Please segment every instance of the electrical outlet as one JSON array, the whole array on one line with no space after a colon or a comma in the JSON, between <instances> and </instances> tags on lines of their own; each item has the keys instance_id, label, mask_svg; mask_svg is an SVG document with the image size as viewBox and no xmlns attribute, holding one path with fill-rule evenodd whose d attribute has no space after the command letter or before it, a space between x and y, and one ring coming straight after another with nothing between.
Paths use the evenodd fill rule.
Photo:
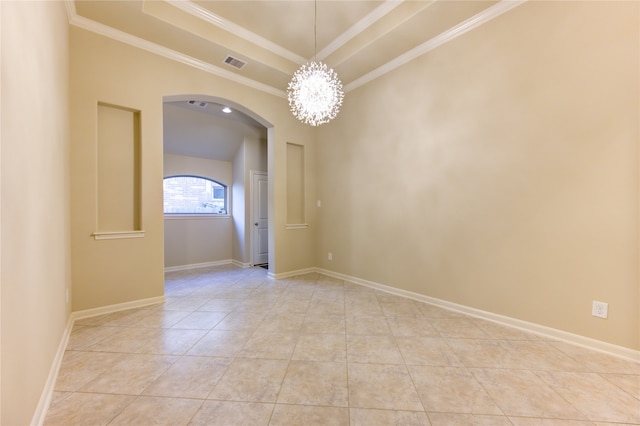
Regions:
<instances>
[{"instance_id":1,"label":"electrical outlet","mask_svg":"<svg viewBox=\"0 0 640 426\"><path fill-rule=\"evenodd\" d=\"M593 301L592 310L592 316L593 316L606 319L608 316L608 304L603 302L595 301Z\"/></svg>"},{"instance_id":2,"label":"electrical outlet","mask_svg":"<svg viewBox=\"0 0 640 426\"><path fill-rule=\"evenodd\" d=\"M329 252L327 257L329 261L331 261L333 256L332 257L332 253Z\"/></svg>"},{"instance_id":3,"label":"electrical outlet","mask_svg":"<svg viewBox=\"0 0 640 426\"><path fill-rule=\"evenodd\" d=\"M320 208L321 208L321 200L317 200L317 207Z\"/></svg>"}]
</instances>

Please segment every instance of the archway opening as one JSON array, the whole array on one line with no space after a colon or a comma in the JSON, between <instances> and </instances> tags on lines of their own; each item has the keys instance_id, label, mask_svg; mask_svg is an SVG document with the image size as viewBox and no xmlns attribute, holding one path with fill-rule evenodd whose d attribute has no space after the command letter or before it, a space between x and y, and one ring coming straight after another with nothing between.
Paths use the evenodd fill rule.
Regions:
<instances>
[{"instance_id":1,"label":"archway opening","mask_svg":"<svg viewBox=\"0 0 640 426\"><path fill-rule=\"evenodd\" d=\"M165 271L179 270L230 263L241 267L262 266L273 272L275 263L273 221L272 159L273 155L273 125L251 110L230 100L206 95L178 95L163 97L163 177L175 175L189 175L220 182L228 187L227 209L215 214L165 214ZM256 176L264 176L264 181L256 180Z\"/></svg>"}]
</instances>

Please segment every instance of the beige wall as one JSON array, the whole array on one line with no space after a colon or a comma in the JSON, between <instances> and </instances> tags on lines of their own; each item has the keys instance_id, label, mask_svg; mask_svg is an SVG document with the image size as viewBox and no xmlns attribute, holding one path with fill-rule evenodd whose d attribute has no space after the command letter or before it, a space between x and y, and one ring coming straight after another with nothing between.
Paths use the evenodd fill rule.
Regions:
<instances>
[{"instance_id":1,"label":"beige wall","mask_svg":"<svg viewBox=\"0 0 640 426\"><path fill-rule=\"evenodd\" d=\"M267 172L267 150L266 133L263 139L257 135L247 135L238 154L241 159L242 167L238 167L238 174L234 168L234 187L239 191L234 203L234 220L236 221L237 241L237 246L234 246L234 259L242 263L247 264L251 263L251 233L253 229L253 221L251 215L251 171L258 171Z\"/></svg>"},{"instance_id":2,"label":"beige wall","mask_svg":"<svg viewBox=\"0 0 640 426\"><path fill-rule=\"evenodd\" d=\"M640 329L638 261L639 211L638 159L639 121L639 2L529 2L355 91L348 93L340 116L318 130L318 193L322 200L317 265L330 270L638 350ZM608 320L591 317L592 299L610 303ZM327 261L327 252L333 252L333 261Z\"/></svg>"},{"instance_id":3,"label":"beige wall","mask_svg":"<svg viewBox=\"0 0 640 426\"><path fill-rule=\"evenodd\" d=\"M73 276L74 311L163 295L163 272L162 155L162 102L164 96L195 94L223 98L245 107L273 125L269 147L269 167L271 191L270 214L272 221L271 253L276 257L271 263L272 271L276 273L311 267L315 265L315 236L313 228L291 235L285 228L284 176L285 146L287 141L313 145L313 129L298 123L290 114L286 100L229 81L121 43L71 27L71 140L72 146L71 167ZM96 241L91 236L95 229L95 126L96 106L99 101L141 111L142 184L141 223L146 235L142 238ZM308 183L310 196L314 196L315 182L312 177Z\"/></svg>"},{"instance_id":4,"label":"beige wall","mask_svg":"<svg viewBox=\"0 0 640 426\"><path fill-rule=\"evenodd\" d=\"M165 268L232 260L232 219L228 216L222 217L211 217L169 218L165 219Z\"/></svg>"},{"instance_id":5,"label":"beige wall","mask_svg":"<svg viewBox=\"0 0 640 426\"><path fill-rule=\"evenodd\" d=\"M250 207L245 204L245 184L244 180L245 164L245 145L244 143L239 146L233 160L233 184L231 189L232 197L234 201L232 206L231 213L233 222L232 237L232 258L238 262L245 263L246 242L245 236L246 220L246 213Z\"/></svg>"},{"instance_id":6,"label":"beige wall","mask_svg":"<svg viewBox=\"0 0 640 426\"><path fill-rule=\"evenodd\" d=\"M229 161L222 161L205 158L170 154L165 153L163 167L164 173L163 177L179 175L192 175L205 177L219 182L230 187L233 179L232 168L232 163Z\"/></svg>"},{"instance_id":7,"label":"beige wall","mask_svg":"<svg viewBox=\"0 0 640 426\"><path fill-rule=\"evenodd\" d=\"M63 4L56 2L5 2L1 3L2 71L0 302L0 424L30 424L70 313L65 294L73 277L73 309L80 310L161 295L163 291L162 138L162 97L189 93L223 97L245 106L275 126L269 129L269 157L272 272L281 273L316 266L639 350L638 203L638 15L638 2L530 2L346 96L342 112L334 122L314 130L292 119L285 100L251 89L76 28L68 29ZM96 113L98 101L142 111L142 191L141 220L145 238L97 241L90 236L96 229ZM305 165L307 229L286 230L286 142L305 145ZM602 320L589 316L593 299L609 302L610 319ZM325 260L328 250L334 253L334 261Z\"/></svg>"},{"instance_id":8,"label":"beige wall","mask_svg":"<svg viewBox=\"0 0 640 426\"><path fill-rule=\"evenodd\" d=\"M232 251L232 221L229 216L179 217L165 216L164 224L164 267L172 267L230 260ZM195 175L209 178L228 186L230 194L233 180L231 162L169 154L164 154L164 176L181 175Z\"/></svg>"},{"instance_id":9,"label":"beige wall","mask_svg":"<svg viewBox=\"0 0 640 426\"><path fill-rule=\"evenodd\" d=\"M4 1L0 3L2 19L1 137L2 143L1 184L1 342L1 425L23 425L31 423L53 362L70 314L65 294L70 285L69 205L68 64L68 27L64 4L57 2L16 2Z\"/></svg>"},{"instance_id":10,"label":"beige wall","mask_svg":"<svg viewBox=\"0 0 640 426\"><path fill-rule=\"evenodd\" d=\"M308 233L311 232L316 236L320 230L317 224L317 209L316 204L318 197L316 188L319 186L315 183L322 177L317 174L316 167L316 143L311 143L300 139L290 138L287 142L304 146L304 177L305 185L304 192L305 196L304 203L306 223L309 227L305 228L294 227L293 229L286 229L286 242L290 249L288 253L287 261L291 266L282 270L287 271L294 271L302 268L292 266L294 265L308 265L304 268L318 266L317 260L317 244L307 245ZM281 182L283 193L277 201L282 209L282 215L283 227L285 226L288 201L286 195L286 179ZM286 159L287 150L286 146L281 146L282 151L281 155ZM307 264L306 259L310 257L314 259L313 263ZM284 163L282 175L285 179L286 165ZM317 128L308 127L313 129L317 132ZM315 133L314 138L311 142L315 142Z\"/></svg>"}]
</instances>

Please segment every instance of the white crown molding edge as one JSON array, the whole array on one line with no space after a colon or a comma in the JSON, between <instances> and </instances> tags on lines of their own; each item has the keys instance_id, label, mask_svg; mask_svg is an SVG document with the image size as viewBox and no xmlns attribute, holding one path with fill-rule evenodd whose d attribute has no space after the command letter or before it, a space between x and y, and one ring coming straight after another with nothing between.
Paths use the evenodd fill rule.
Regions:
<instances>
[{"instance_id":1,"label":"white crown molding edge","mask_svg":"<svg viewBox=\"0 0 640 426\"><path fill-rule=\"evenodd\" d=\"M526 2L528 0L501 0L500 2L488 8L457 25L425 42L411 50L406 52L383 65L351 82L344 87L345 92L351 91L401 66L446 43L453 40L461 35L474 29Z\"/></svg>"},{"instance_id":2,"label":"white crown molding edge","mask_svg":"<svg viewBox=\"0 0 640 426\"><path fill-rule=\"evenodd\" d=\"M237 35L242 38L254 44L266 49L272 53L282 57L300 65L307 63L310 59L306 58L264 38L253 32L237 24L211 12L195 3L191 0L164 0L168 3L177 8L224 30ZM376 22L401 4L404 0L385 0L383 4L379 6L370 13L344 32L318 53L316 55L318 59L322 60L367 28Z\"/></svg>"},{"instance_id":3,"label":"white crown molding edge","mask_svg":"<svg viewBox=\"0 0 640 426\"><path fill-rule=\"evenodd\" d=\"M64 2L67 15L68 22L71 24L74 17L77 16L77 13L75 5L75 0L65 0Z\"/></svg>"},{"instance_id":4,"label":"white crown molding edge","mask_svg":"<svg viewBox=\"0 0 640 426\"><path fill-rule=\"evenodd\" d=\"M286 99L287 95L285 91L233 73L229 71L129 34L81 16L77 14L75 7L74 0L64 0L70 24L158 55L255 89ZM344 86L345 94L387 73L481 25L526 2L528 0L501 0L501 1L448 30L366 74ZM356 25L360 25L360 31L382 17L377 13L390 12L393 8L388 3L394 3L394 0L388 0L380 6L370 14L340 36L341 43L346 43L350 38L351 31ZM330 47L335 50L340 47L336 40L320 52L328 55L325 51ZM184 2L172 0L166 0L174 4ZM304 63L304 58L300 57Z\"/></svg>"},{"instance_id":5,"label":"white crown molding edge","mask_svg":"<svg viewBox=\"0 0 640 426\"><path fill-rule=\"evenodd\" d=\"M159 45L129 34L81 16L74 14L70 19L70 24L75 26L130 45L141 49L204 71L209 73L278 97L286 98L286 92L276 88L236 74L200 60ZM75 14L75 6L71 11ZM67 7L68 14L71 8ZM72 2L72 0L68 0L66 3Z\"/></svg>"},{"instance_id":6,"label":"white crown molding edge","mask_svg":"<svg viewBox=\"0 0 640 426\"><path fill-rule=\"evenodd\" d=\"M277 55L287 59L299 65L305 64L308 60L303 57L282 47L235 23L227 20L217 15L189 0L165 0L166 2L179 9L224 30L236 35Z\"/></svg>"},{"instance_id":7,"label":"white crown molding edge","mask_svg":"<svg viewBox=\"0 0 640 426\"><path fill-rule=\"evenodd\" d=\"M386 0L383 4L379 6L340 35L319 52L316 55L318 59L322 60L343 46L357 35L389 13L401 4L404 0Z\"/></svg>"},{"instance_id":8,"label":"white crown molding edge","mask_svg":"<svg viewBox=\"0 0 640 426\"><path fill-rule=\"evenodd\" d=\"M640 362L640 351L624 347L557 329L502 315L439 299L397 288L320 268L316 268L316 272L325 275L399 296L407 298L471 316L535 334L610 355L636 362ZM291 276L286 273L277 275Z\"/></svg>"}]
</instances>

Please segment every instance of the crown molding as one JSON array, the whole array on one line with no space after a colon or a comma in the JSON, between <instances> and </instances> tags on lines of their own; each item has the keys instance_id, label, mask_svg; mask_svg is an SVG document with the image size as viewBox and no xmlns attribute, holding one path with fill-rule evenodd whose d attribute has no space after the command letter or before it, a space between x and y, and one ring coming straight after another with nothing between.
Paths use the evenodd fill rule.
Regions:
<instances>
[{"instance_id":1,"label":"crown molding","mask_svg":"<svg viewBox=\"0 0 640 426\"><path fill-rule=\"evenodd\" d=\"M400 4L406 0L386 0L383 4L379 6L335 39L319 52L317 54L318 59L322 60L343 46L352 39L400 5Z\"/></svg>"},{"instance_id":2,"label":"crown molding","mask_svg":"<svg viewBox=\"0 0 640 426\"><path fill-rule=\"evenodd\" d=\"M233 34L263 48L277 55L287 59L299 65L305 64L307 59L276 44L241 26L223 18L198 5L190 0L165 0L166 2L179 9Z\"/></svg>"},{"instance_id":3,"label":"crown molding","mask_svg":"<svg viewBox=\"0 0 640 426\"><path fill-rule=\"evenodd\" d=\"M68 23L69 21L70 25L73 19L77 14L74 0L65 0L64 3L67 15Z\"/></svg>"},{"instance_id":4,"label":"crown molding","mask_svg":"<svg viewBox=\"0 0 640 426\"><path fill-rule=\"evenodd\" d=\"M268 85L236 74L230 71L140 38L78 15L75 8L74 0L66 0L65 3L70 24L78 27L156 54L212 74L281 98L287 98L286 91ZM364 85L377 78L458 37L527 2L527 0L502 0L496 4L379 67L344 86L345 93ZM270 46L260 45L279 55L278 49L296 56L295 62L306 63L305 59L238 26L211 13L189 1L165 0L171 4L190 13L203 14L198 16L227 30L239 35L238 29L245 32L249 40L257 44L262 43ZM357 23L320 52L325 56L344 44L360 31L371 25L400 4L399 0L386 0L383 4ZM290 58L283 53L282 57Z\"/></svg>"},{"instance_id":5,"label":"crown molding","mask_svg":"<svg viewBox=\"0 0 640 426\"><path fill-rule=\"evenodd\" d=\"M528 0L501 0L501 1L446 31L434 37L411 50L401 55L357 79L344 86L345 93L351 91L399 67L436 48L478 27L526 2Z\"/></svg>"},{"instance_id":6,"label":"crown molding","mask_svg":"<svg viewBox=\"0 0 640 426\"><path fill-rule=\"evenodd\" d=\"M76 14L74 6L73 10L74 14L70 20L70 24L75 26L130 45L141 49L204 71L209 73L278 97L286 98L286 92L248 78L239 75L211 64L143 39L113 28ZM71 0L65 3L74 3ZM69 13L69 6L67 10Z\"/></svg>"}]
</instances>

